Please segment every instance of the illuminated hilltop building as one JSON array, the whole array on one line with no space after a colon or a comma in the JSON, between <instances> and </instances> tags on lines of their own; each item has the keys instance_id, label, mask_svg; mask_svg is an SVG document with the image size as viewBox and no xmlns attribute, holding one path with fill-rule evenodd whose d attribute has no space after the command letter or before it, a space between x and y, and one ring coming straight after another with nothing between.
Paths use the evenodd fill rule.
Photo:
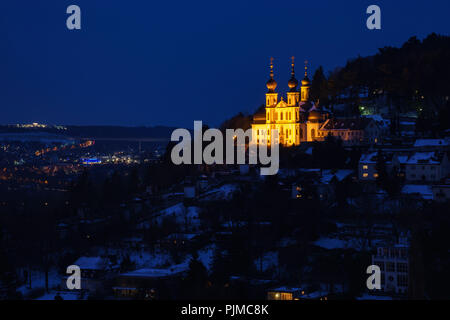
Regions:
<instances>
[{"instance_id":1,"label":"illuminated hilltop building","mask_svg":"<svg viewBox=\"0 0 450 320\"><path fill-rule=\"evenodd\" d=\"M279 143L285 146L298 146L303 142L322 141L329 135L335 136L341 139L347 144L356 144L361 142L364 138L366 129L373 129L374 134L378 137L378 129L371 119L335 119L331 117L331 114L310 100L310 83L307 72L307 62L305 62L305 73L301 85L300 90L297 89L299 83L295 76L295 68L294 57L292 57L292 64L291 77L288 83L287 102L282 96L279 100L277 91L276 93L277 83L274 78L273 61L271 57L270 70L270 78L266 84L267 88L265 108L260 110L254 114L252 126L253 136L257 144L270 144L271 130L277 129L279 133ZM374 140L377 138L370 138Z\"/></svg>"}]
</instances>

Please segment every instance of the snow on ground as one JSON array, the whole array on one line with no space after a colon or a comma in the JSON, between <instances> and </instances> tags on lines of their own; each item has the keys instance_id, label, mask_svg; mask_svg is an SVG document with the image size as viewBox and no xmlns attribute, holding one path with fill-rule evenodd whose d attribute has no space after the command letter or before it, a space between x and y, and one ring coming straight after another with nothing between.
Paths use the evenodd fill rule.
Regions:
<instances>
[{"instance_id":1,"label":"snow on ground","mask_svg":"<svg viewBox=\"0 0 450 320\"><path fill-rule=\"evenodd\" d=\"M216 200L231 200L232 197L234 192L238 190L238 188L236 184L225 184L225 185L207 192L200 196L203 200L209 200L207 201Z\"/></svg>"},{"instance_id":2,"label":"snow on ground","mask_svg":"<svg viewBox=\"0 0 450 320\"><path fill-rule=\"evenodd\" d=\"M36 299L37 300L55 300L55 296L59 294L60 297L64 300L72 301L75 300L81 300L86 299L86 297L82 297L79 292L73 291L52 291L52 292L44 294L44 295Z\"/></svg>"},{"instance_id":3,"label":"snow on ground","mask_svg":"<svg viewBox=\"0 0 450 320\"><path fill-rule=\"evenodd\" d=\"M248 223L245 221L233 221L229 220L231 221L223 222L221 226L228 229L239 228L246 226L247 226Z\"/></svg>"},{"instance_id":4,"label":"snow on ground","mask_svg":"<svg viewBox=\"0 0 450 320\"><path fill-rule=\"evenodd\" d=\"M212 264L214 255L216 248L217 247L213 244L212 244L198 251L198 258L206 268L209 271L207 272L211 272Z\"/></svg>"},{"instance_id":5,"label":"snow on ground","mask_svg":"<svg viewBox=\"0 0 450 320\"><path fill-rule=\"evenodd\" d=\"M160 251L153 252L141 251L132 251L130 254L130 260L136 263L136 268L142 268L146 267L149 268L153 268L163 266L172 263L172 260L168 252Z\"/></svg>"},{"instance_id":6,"label":"snow on ground","mask_svg":"<svg viewBox=\"0 0 450 320\"><path fill-rule=\"evenodd\" d=\"M82 269L100 270L104 269L106 265L106 262L103 258L99 257L81 257L73 264L78 266Z\"/></svg>"},{"instance_id":7,"label":"snow on ground","mask_svg":"<svg viewBox=\"0 0 450 320\"><path fill-rule=\"evenodd\" d=\"M137 277L147 277L145 278L154 277L165 277L179 274L188 270L189 268L189 263L190 262L186 261L180 264L173 265L163 268L146 268L140 269L122 274L122 276Z\"/></svg>"},{"instance_id":8,"label":"snow on ground","mask_svg":"<svg viewBox=\"0 0 450 320\"><path fill-rule=\"evenodd\" d=\"M31 271L31 288L28 287L28 284L24 284L17 289L18 292L21 292L24 297L30 294L33 290L40 289L45 289L45 273L41 271ZM48 281L49 289L56 288L61 282L61 276L56 269L49 270Z\"/></svg>"},{"instance_id":9,"label":"snow on ground","mask_svg":"<svg viewBox=\"0 0 450 320\"><path fill-rule=\"evenodd\" d=\"M162 210L156 219L156 223L161 224L165 218L171 217L174 218L176 223L183 226L196 227L200 227L200 221L199 217L200 209L201 208L192 206L186 208L183 203L179 203L175 205L166 209Z\"/></svg>"},{"instance_id":10,"label":"snow on ground","mask_svg":"<svg viewBox=\"0 0 450 320\"><path fill-rule=\"evenodd\" d=\"M433 198L433 194L431 186L427 185L417 185L407 184L403 187L402 192L404 194L418 194L424 199L428 200L432 200Z\"/></svg>"},{"instance_id":11,"label":"snow on ground","mask_svg":"<svg viewBox=\"0 0 450 320\"><path fill-rule=\"evenodd\" d=\"M260 272L265 272L269 270L274 267L278 267L278 252L274 251L273 251L265 253L262 257L258 257L254 262L256 269Z\"/></svg>"},{"instance_id":12,"label":"snow on ground","mask_svg":"<svg viewBox=\"0 0 450 320\"><path fill-rule=\"evenodd\" d=\"M335 238L322 237L313 244L322 248L330 250L337 249L353 249L359 251L366 249L369 249L365 239L357 238L350 238L346 240Z\"/></svg>"}]
</instances>

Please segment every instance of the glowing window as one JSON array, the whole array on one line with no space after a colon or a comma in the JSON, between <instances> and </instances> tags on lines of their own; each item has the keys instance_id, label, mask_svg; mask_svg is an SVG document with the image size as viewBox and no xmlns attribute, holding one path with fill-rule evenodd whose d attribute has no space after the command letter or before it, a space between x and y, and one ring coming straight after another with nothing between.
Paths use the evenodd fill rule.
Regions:
<instances>
[{"instance_id":1,"label":"glowing window","mask_svg":"<svg viewBox=\"0 0 450 320\"><path fill-rule=\"evenodd\" d=\"M367 178L369 176L368 173L364 173L363 176L365 178Z\"/></svg>"},{"instance_id":2,"label":"glowing window","mask_svg":"<svg viewBox=\"0 0 450 320\"><path fill-rule=\"evenodd\" d=\"M364 165L363 168L364 170L368 170L368 166L366 165Z\"/></svg>"}]
</instances>

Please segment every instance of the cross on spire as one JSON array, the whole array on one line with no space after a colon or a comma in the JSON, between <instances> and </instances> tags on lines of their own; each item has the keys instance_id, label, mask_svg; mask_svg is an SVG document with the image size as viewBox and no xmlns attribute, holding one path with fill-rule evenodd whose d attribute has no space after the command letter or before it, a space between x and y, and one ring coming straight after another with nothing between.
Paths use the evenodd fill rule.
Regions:
<instances>
[{"instance_id":1,"label":"cross on spire","mask_svg":"<svg viewBox=\"0 0 450 320\"><path fill-rule=\"evenodd\" d=\"M295 56L293 56L291 57L292 63L291 65L292 67L291 75L294 76L295 76L295 68L294 70L295 62Z\"/></svg>"},{"instance_id":2,"label":"cross on spire","mask_svg":"<svg viewBox=\"0 0 450 320\"><path fill-rule=\"evenodd\" d=\"M270 76L273 80L273 74L274 76L273 71L273 63L274 59L272 56L270 59Z\"/></svg>"}]
</instances>

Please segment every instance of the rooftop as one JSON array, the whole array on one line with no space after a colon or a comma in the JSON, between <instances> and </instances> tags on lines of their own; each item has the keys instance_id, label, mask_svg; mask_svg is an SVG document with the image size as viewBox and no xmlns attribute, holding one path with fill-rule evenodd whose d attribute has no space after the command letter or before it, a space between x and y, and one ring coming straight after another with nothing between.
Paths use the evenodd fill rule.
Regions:
<instances>
[{"instance_id":1,"label":"rooftop","mask_svg":"<svg viewBox=\"0 0 450 320\"><path fill-rule=\"evenodd\" d=\"M104 270L106 266L105 260L103 258L99 257L81 257L73 264L78 266L82 269L93 270Z\"/></svg>"}]
</instances>

